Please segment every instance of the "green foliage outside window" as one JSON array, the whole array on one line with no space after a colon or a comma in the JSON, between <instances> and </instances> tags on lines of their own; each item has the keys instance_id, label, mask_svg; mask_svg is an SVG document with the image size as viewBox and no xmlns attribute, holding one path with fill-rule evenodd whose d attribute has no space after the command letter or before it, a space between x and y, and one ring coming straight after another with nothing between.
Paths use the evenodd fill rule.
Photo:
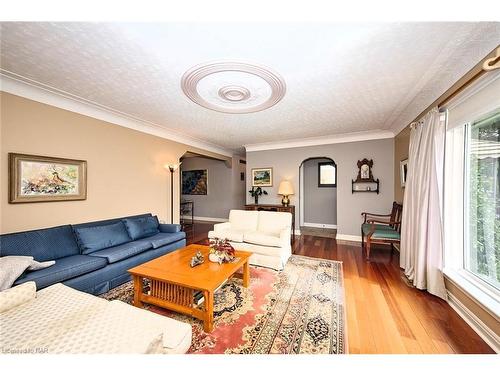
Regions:
<instances>
[{"instance_id":1,"label":"green foliage outside window","mask_svg":"<svg viewBox=\"0 0 500 375\"><path fill-rule=\"evenodd\" d=\"M469 180L469 249L466 259L466 268L494 286L500 289L500 111L480 121L473 123L470 127L468 147L469 168L468 172Z\"/></svg>"}]
</instances>

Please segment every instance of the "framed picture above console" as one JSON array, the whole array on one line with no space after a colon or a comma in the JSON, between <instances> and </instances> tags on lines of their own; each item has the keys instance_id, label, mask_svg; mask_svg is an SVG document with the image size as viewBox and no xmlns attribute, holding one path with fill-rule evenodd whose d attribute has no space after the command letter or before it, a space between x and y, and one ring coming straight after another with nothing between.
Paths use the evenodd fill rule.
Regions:
<instances>
[{"instance_id":1,"label":"framed picture above console","mask_svg":"<svg viewBox=\"0 0 500 375\"><path fill-rule=\"evenodd\" d=\"M254 168L251 170L252 178L252 186L261 187L269 187L273 186L273 172L272 168Z\"/></svg>"}]
</instances>

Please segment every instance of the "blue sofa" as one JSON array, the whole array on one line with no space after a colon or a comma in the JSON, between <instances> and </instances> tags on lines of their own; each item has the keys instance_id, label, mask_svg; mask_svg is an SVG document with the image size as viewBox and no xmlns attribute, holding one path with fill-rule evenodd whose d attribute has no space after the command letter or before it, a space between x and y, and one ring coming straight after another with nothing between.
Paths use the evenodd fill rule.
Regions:
<instances>
[{"instance_id":1,"label":"blue sofa","mask_svg":"<svg viewBox=\"0 0 500 375\"><path fill-rule=\"evenodd\" d=\"M186 238L179 225L159 223L157 217L150 214L143 214L128 217L71 225L66 225L50 228L0 235L0 256L16 255L33 256L36 261L55 260L55 265L44 269L25 273L15 281L15 285L35 280L38 290L59 282L79 290L97 295L104 293L130 280L127 270L133 267L185 246Z\"/></svg>"}]
</instances>

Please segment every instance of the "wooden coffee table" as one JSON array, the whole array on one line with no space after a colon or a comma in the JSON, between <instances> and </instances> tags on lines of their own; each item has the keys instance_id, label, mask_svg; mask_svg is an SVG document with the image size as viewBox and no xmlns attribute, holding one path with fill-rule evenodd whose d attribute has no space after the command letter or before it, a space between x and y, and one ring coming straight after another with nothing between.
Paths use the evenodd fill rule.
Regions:
<instances>
[{"instance_id":1,"label":"wooden coffee table","mask_svg":"<svg viewBox=\"0 0 500 375\"><path fill-rule=\"evenodd\" d=\"M227 263L219 264L208 261L209 247L202 245L191 245L160 257L128 270L133 277L134 285L134 305L141 308L144 303L155 305L184 314L190 315L204 321L204 331L209 332L213 331L213 315L214 293L219 286L231 277L236 276L242 277L244 287L249 287L249 258L253 253L241 251L236 251L235 255L237 259L234 263ZM193 268L188 264L197 251L201 252L205 259L204 263ZM194 296L197 291L201 291L205 301L198 307L194 302ZM143 290L143 279L150 279L150 291L146 294ZM242 276L235 274L242 268Z\"/></svg>"}]
</instances>

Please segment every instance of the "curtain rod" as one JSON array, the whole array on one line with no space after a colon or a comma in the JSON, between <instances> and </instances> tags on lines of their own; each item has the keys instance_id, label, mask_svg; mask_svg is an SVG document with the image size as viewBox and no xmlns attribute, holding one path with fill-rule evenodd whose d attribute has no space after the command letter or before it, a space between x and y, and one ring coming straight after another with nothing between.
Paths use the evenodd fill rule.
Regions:
<instances>
[{"instance_id":1,"label":"curtain rod","mask_svg":"<svg viewBox=\"0 0 500 375\"><path fill-rule=\"evenodd\" d=\"M408 126L410 126L422 119L424 115L434 107L441 107L449 102L453 98L461 92L473 82L478 79L489 71L491 71L500 68L500 45L499 45L469 71L431 104L422 111Z\"/></svg>"}]
</instances>

